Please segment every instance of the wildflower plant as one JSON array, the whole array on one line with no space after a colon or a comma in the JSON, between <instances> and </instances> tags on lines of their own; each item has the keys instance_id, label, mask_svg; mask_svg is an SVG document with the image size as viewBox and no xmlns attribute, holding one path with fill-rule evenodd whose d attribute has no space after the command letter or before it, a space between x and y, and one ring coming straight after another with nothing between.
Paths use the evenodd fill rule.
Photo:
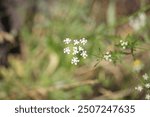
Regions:
<instances>
[{"instance_id":1,"label":"wildflower plant","mask_svg":"<svg viewBox=\"0 0 150 117\"><path fill-rule=\"evenodd\" d=\"M110 52L106 52L103 57L104 59L105 60L111 62L112 60L112 56Z\"/></svg>"},{"instance_id":2,"label":"wildflower plant","mask_svg":"<svg viewBox=\"0 0 150 117\"><path fill-rule=\"evenodd\" d=\"M114 49L109 51L107 51L103 53L100 51L99 50L100 55L96 57L98 57L97 61L98 59L98 61L95 66L99 64L98 63L102 60L103 60L114 63L115 64L119 61L120 63L122 59L123 57L123 56L127 55L131 55L135 61L135 52L137 48L138 45L138 41L140 41L136 38L132 36L128 36L126 38L122 39L121 39L114 44Z\"/></svg>"},{"instance_id":3,"label":"wildflower plant","mask_svg":"<svg viewBox=\"0 0 150 117\"><path fill-rule=\"evenodd\" d=\"M84 38L80 39L73 39L67 38L63 41L64 43L67 47L64 48L64 53L70 55L68 54L72 54L72 56L73 56L71 60L71 64L76 65L80 62L80 58L86 59L88 56L87 52L84 48L85 44L86 46L87 41L88 40Z\"/></svg>"},{"instance_id":4,"label":"wildflower plant","mask_svg":"<svg viewBox=\"0 0 150 117\"><path fill-rule=\"evenodd\" d=\"M135 88L136 91L140 93L144 91L146 92L145 99L150 100L150 78L146 72L145 74L143 74L141 79L138 80L140 80L140 84L138 84Z\"/></svg>"},{"instance_id":5,"label":"wildflower plant","mask_svg":"<svg viewBox=\"0 0 150 117\"><path fill-rule=\"evenodd\" d=\"M126 49L128 45L128 42L126 41L120 40L120 47L121 45L122 49Z\"/></svg>"}]
</instances>

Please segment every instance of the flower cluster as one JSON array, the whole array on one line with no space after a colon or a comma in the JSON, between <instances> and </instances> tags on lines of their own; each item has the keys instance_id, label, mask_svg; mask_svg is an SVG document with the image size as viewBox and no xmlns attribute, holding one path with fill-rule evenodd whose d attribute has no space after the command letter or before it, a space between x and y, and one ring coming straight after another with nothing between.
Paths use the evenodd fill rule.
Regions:
<instances>
[{"instance_id":1,"label":"flower cluster","mask_svg":"<svg viewBox=\"0 0 150 117\"><path fill-rule=\"evenodd\" d=\"M107 61L112 62L112 54L111 56L110 52L106 52L103 57L103 59Z\"/></svg>"},{"instance_id":2,"label":"flower cluster","mask_svg":"<svg viewBox=\"0 0 150 117\"><path fill-rule=\"evenodd\" d=\"M119 47L119 51L112 51L108 52L110 51L105 52L102 56L102 60L103 59L106 61L110 62L114 62L114 63L121 58L122 55L124 54L123 51L124 50L127 49L127 48L129 45L128 41L120 40L118 44L116 44L116 47ZM120 48L121 46L121 50ZM120 57L120 58L119 59L119 57ZM123 50L122 50L122 49L123 49Z\"/></svg>"},{"instance_id":3,"label":"flower cluster","mask_svg":"<svg viewBox=\"0 0 150 117\"><path fill-rule=\"evenodd\" d=\"M87 51L82 47L86 45L87 41L85 38L79 39L75 39L73 40L69 38L66 38L63 42L67 45L68 45L68 47L64 48L64 53L67 54L72 54L73 56L73 58L71 60L71 64L77 65L80 61L78 57L79 56L80 56L84 59L86 59L88 55L87 52ZM73 47L69 46L69 45L69 44L73 44Z\"/></svg>"},{"instance_id":4,"label":"flower cluster","mask_svg":"<svg viewBox=\"0 0 150 117\"><path fill-rule=\"evenodd\" d=\"M120 40L120 44L123 49L126 49L128 45L128 42L126 41Z\"/></svg>"},{"instance_id":5,"label":"flower cluster","mask_svg":"<svg viewBox=\"0 0 150 117\"><path fill-rule=\"evenodd\" d=\"M142 83L142 84L135 87L135 90L139 91L137 92L142 92L144 89L147 93L145 97L145 99L150 100L150 91L149 93L150 89L150 85L149 78L148 74L145 73L142 77L142 81L141 79Z\"/></svg>"}]
</instances>

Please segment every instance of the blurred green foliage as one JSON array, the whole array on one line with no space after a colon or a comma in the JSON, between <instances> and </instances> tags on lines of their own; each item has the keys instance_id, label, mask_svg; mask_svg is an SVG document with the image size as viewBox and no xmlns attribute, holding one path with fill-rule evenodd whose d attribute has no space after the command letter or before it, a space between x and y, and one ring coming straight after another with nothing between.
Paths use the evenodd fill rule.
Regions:
<instances>
[{"instance_id":1,"label":"blurred green foliage","mask_svg":"<svg viewBox=\"0 0 150 117\"><path fill-rule=\"evenodd\" d=\"M31 33L25 25L21 31L22 39L22 57L15 58L11 56L9 60L11 65L11 67L7 69L3 68L0 68L0 74L3 78L0 82L0 99L92 99L99 95L103 95L98 91L102 87L112 91L121 90L128 88L134 83L132 78L137 76L133 73L131 69L132 65L130 63L130 69L126 72L132 72L127 76L125 76L121 84L115 85L117 84L113 75L105 73L105 71L98 67L94 67L95 60L104 52L108 50L112 46L119 41L122 37L115 35L115 28L114 24L118 23L120 22L116 22L115 18L109 19L108 24L102 23L98 24L90 17L91 3L89 0L86 2L82 2L78 0L66 0L64 1L60 1L52 8L51 17L47 17L42 14L37 14L37 20L34 24L33 30ZM86 60L81 62L78 66L74 66L70 64L70 56L66 56L63 52L64 45L63 40L67 37L75 39L84 37L88 39L87 51L89 56ZM94 77L94 79L82 80L82 76L79 77L75 76L75 72L78 68L83 66L86 66L91 69L97 69L100 71L99 74ZM141 29L138 33L134 33L129 41L138 39L141 34L146 42L143 43L149 43L150 35L148 29L150 28L149 21L147 21L147 25ZM122 97L117 99L136 99L140 97L131 95L128 97ZM85 83L89 80L96 80L96 84ZM122 60L121 64L125 66L126 63ZM114 8L110 7L110 12ZM116 53L116 57L121 55L117 54ZM127 21L131 18L129 17L126 21ZM132 43L130 47L134 46ZM148 73L149 71L147 68L146 70ZM144 42L141 41L140 44ZM111 15L113 14L109 13Z\"/></svg>"}]
</instances>

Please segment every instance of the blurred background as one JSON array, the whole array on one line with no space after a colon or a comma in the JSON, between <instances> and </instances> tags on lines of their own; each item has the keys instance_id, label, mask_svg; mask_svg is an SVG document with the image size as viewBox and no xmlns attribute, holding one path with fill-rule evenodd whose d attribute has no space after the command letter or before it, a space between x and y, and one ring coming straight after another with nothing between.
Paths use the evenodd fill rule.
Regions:
<instances>
[{"instance_id":1,"label":"blurred background","mask_svg":"<svg viewBox=\"0 0 150 117\"><path fill-rule=\"evenodd\" d=\"M141 78L144 73L150 74L150 19L150 0L0 0L0 99L145 99L144 95L148 92L144 91L139 93L133 88L138 85ZM125 55L120 61L115 64L101 60L96 67L97 60L102 52L111 51L115 49L114 45L122 39L126 39L130 35L130 39L139 40L138 46L135 52L135 59L130 55ZM70 56L66 56L63 52L64 47L63 40L68 37L74 39L79 39L85 37L88 41L86 48L89 57L75 66L70 63Z\"/></svg>"}]
</instances>

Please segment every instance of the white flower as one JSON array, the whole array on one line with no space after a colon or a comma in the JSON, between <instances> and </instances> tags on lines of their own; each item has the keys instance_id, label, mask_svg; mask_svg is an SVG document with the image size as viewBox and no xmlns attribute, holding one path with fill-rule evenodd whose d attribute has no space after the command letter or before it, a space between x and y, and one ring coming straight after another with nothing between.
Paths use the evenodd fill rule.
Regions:
<instances>
[{"instance_id":1,"label":"white flower","mask_svg":"<svg viewBox=\"0 0 150 117\"><path fill-rule=\"evenodd\" d=\"M112 62L112 59L107 60L110 62Z\"/></svg>"},{"instance_id":2,"label":"white flower","mask_svg":"<svg viewBox=\"0 0 150 117\"><path fill-rule=\"evenodd\" d=\"M66 44L68 44L72 41L71 40L70 38L66 38L63 42Z\"/></svg>"},{"instance_id":3,"label":"white flower","mask_svg":"<svg viewBox=\"0 0 150 117\"><path fill-rule=\"evenodd\" d=\"M149 89L150 87L150 83L147 83L146 85L145 83L145 87Z\"/></svg>"},{"instance_id":4,"label":"white flower","mask_svg":"<svg viewBox=\"0 0 150 117\"><path fill-rule=\"evenodd\" d=\"M120 40L120 44L124 50L125 48L126 50L126 48L128 44L128 42L126 41Z\"/></svg>"},{"instance_id":5,"label":"white flower","mask_svg":"<svg viewBox=\"0 0 150 117\"><path fill-rule=\"evenodd\" d=\"M88 41L84 38L83 38L81 39L80 40L81 44L85 45L87 42Z\"/></svg>"},{"instance_id":6,"label":"white flower","mask_svg":"<svg viewBox=\"0 0 150 117\"><path fill-rule=\"evenodd\" d=\"M128 43L129 42L124 42L124 46L125 44L127 47Z\"/></svg>"},{"instance_id":7,"label":"white flower","mask_svg":"<svg viewBox=\"0 0 150 117\"><path fill-rule=\"evenodd\" d=\"M80 42L77 40L72 40L74 41L74 45L78 45Z\"/></svg>"},{"instance_id":8,"label":"white flower","mask_svg":"<svg viewBox=\"0 0 150 117\"><path fill-rule=\"evenodd\" d=\"M120 40L120 43L124 42L122 41L124 40Z\"/></svg>"},{"instance_id":9,"label":"white flower","mask_svg":"<svg viewBox=\"0 0 150 117\"><path fill-rule=\"evenodd\" d=\"M89 55L87 55L87 51L82 51L80 55L85 59L87 59L85 58Z\"/></svg>"},{"instance_id":10,"label":"white flower","mask_svg":"<svg viewBox=\"0 0 150 117\"><path fill-rule=\"evenodd\" d=\"M65 47L67 48L64 48L64 53L69 54L70 54L70 50L71 51L69 47Z\"/></svg>"},{"instance_id":11,"label":"white flower","mask_svg":"<svg viewBox=\"0 0 150 117\"><path fill-rule=\"evenodd\" d=\"M148 80L149 77L148 74L146 74L146 73L142 76L144 80Z\"/></svg>"},{"instance_id":12,"label":"white flower","mask_svg":"<svg viewBox=\"0 0 150 117\"><path fill-rule=\"evenodd\" d=\"M150 94L146 94L145 99L150 100Z\"/></svg>"},{"instance_id":13,"label":"white flower","mask_svg":"<svg viewBox=\"0 0 150 117\"><path fill-rule=\"evenodd\" d=\"M135 91L136 90L140 92L144 89L143 88L142 86L139 86L135 87Z\"/></svg>"},{"instance_id":14,"label":"white flower","mask_svg":"<svg viewBox=\"0 0 150 117\"><path fill-rule=\"evenodd\" d=\"M126 49L126 46L121 47L124 49Z\"/></svg>"},{"instance_id":15,"label":"white flower","mask_svg":"<svg viewBox=\"0 0 150 117\"><path fill-rule=\"evenodd\" d=\"M75 55L79 53L78 48L77 47L73 47L73 53L71 54Z\"/></svg>"},{"instance_id":16,"label":"white flower","mask_svg":"<svg viewBox=\"0 0 150 117\"><path fill-rule=\"evenodd\" d=\"M80 45L79 47L79 51L84 51L84 50Z\"/></svg>"},{"instance_id":17,"label":"white flower","mask_svg":"<svg viewBox=\"0 0 150 117\"><path fill-rule=\"evenodd\" d=\"M112 58L110 57L112 57L110 53L108 52L106 52L103 57L104 59L105 60L111 62L112 62Z\"/></svg>"},{"instance_id":18,"label":"white flower","mask_svg":"<svg viewBox=\"0 0 150 117\"><path fill-rule=\"evenodd\" d=\"M71 64L78 65L76 64L80 61L79 60L77 57L73 57L71 61Z\"/></svg>"}]
</instances>

